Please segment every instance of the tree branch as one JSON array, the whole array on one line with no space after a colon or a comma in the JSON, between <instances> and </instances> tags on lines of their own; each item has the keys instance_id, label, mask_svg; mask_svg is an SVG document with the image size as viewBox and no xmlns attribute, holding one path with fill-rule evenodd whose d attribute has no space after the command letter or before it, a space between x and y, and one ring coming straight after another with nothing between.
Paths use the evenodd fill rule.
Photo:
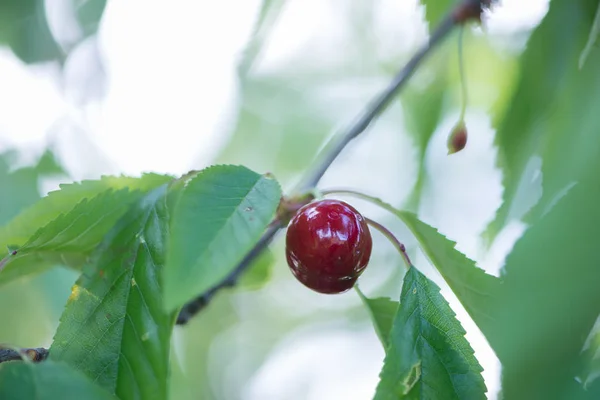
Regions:
<instances>
[{"instance_id":1,"label":"tree branch","mask_svg":"<svg viewBox=\"0 0 600 400\"><path fill-rule=\"evenodd\" d=\"M266 248L270 243L276 234L284 225L279 220L275 220L267 229L261 238L233 271L219 284L215 286L200 296L185 305L179 313L176 324L181 325L186 324L190 319L207 305L215 294L220 290L227 287L232 287L236 284L239 277Z\"/></svg>"},{"instance_id":2,"label":"tree branch","mask_svg":"<svg viewBox=\"0 0 600 400\"><path fill-rule=\"evenodd\" d=\"M11 348L0 346L0 363L11 361L21 361L27 359L33 362L39 362L43 361L47 358L49 353L48 349L42 348L31 348L19 349Z\"/></svg>"},{"instance_id":3,"label":"tree branch","mask_svg":"<svg viewBox=\"0 0 600 400\"><path fill-rule=\"evenodd\" d=\"M434 47L441 43L457 25L461 25L472 19L479 20L484 6L489 6L491 0L464 0L455 7L444 19L432 34L427 42L422 46L393 79L383 92L367 105L364 111L352 125L344 132L338 135L334 139L323 151L323 155L307 173L295 190L296 193L302 193L313 189L334 161L348 144L367 129L372 122L383 112ZM266 231L254 247L239 264L223 281L183 307L177 319L177 324L182 325L187 323L190 319L207 305L215 294L221 289L234 286L241 275L271 242L283 225L280 221L276 220Z\"/></svg>"}]
</instances>

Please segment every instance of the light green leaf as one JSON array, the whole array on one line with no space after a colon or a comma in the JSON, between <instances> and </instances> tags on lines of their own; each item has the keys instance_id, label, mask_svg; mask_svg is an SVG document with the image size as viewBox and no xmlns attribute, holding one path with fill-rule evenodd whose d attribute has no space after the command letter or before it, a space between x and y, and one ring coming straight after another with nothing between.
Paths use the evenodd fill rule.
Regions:
<instances>
[{"instance_id":1,"label":"light green leaf","mask_svg":"<svg viewBox=\"0 0 600 400\"><path fill-rule=\"evenodd\" d=\"M224 279L237 265L257 241L274 216L281 197L281 190L277 181L272 178L258 174L244 167L219 165L207 168L188 181L174 208L166 268L164 274L165 293L164 304L167 309L172 310L211 288Z\"/></svg>"},{"instance_id":2,"label":"light green leaf","mask_svg":"<svg viewBox=\"0 0 600 400\"><path fill-rule=\"evenodd\" d=\"M523 208L519 195L525 191L519 189L530 186L521 182L525 179L532 179L524 174L533 156L539 156L542 160L543 197L536 206L536 211L527 218L528 222L534 222L551 205L558 194L569 184L591 167L597 157L596 149L600 142L597 132L597 111L600 106L600 76L596 73L600 67L600 54L591 53L583 70L578 69L578 58L591 29L594 15L598 6L597 0L553 0L546 16L531 36L520 61L520 76L513 98L497 126L496 142L499 150L499 164L503 170L503 203L484 235L489 245L509 221L522 219L529 210Z\"/></svg>"},{"instance_id":3,"label":"light green leaf","mask_svg":"<svg viewBox=\"0 0 600 400\"><path fill-rule=\"evenodd\" d=\"M275 262L275 257L272 252L267 249L265 249L261 254L241 276L236 286L239 288L247 290L257 290L263 287L269 280L271 276L273 266Z\"/></svg>"},{"instance_id":4,"label":"light green leaf","mask_svg":"<svg viewBox=\"0 0 600 400\"><path fill-rule=\"evenodd\" d=\"M414 136L417 146L419 162L418 176L410 198L407 202L407 208L417 210L422 190L426 177L425 157L428 144L438 125L443 115L445 98L448 87L448 71L447 66L449 59L446 51L441 50L438 54L434 55L435 63L430 63L432 67L430 73L434 76L431 80L421 87L414 85L408 87L401 97L403 112L408 132Z\"/></svg>"},{"instance_id":5,"label":"light green leaf","mask_svg":"<svg viewBox=\"0 0 600 400\"><path fill-rule=\"evenodd\" d=\"M581 357L583 366L581 371L579 377L585 388L591 386L600 376L600 319L597 319L596 323L587 340L587 346L582 353Z\"/></svg>"},{"instance_id":6,"label":"light green leaf","mask_svg":"<svg viewBox=\"0 0 600 400\"><path fill-rule=\"evenodd\" d=\"M437 63L430 72L433 74L433 78L428 82L421 86L411 86L403 93L401 98L403 110L403 114L407 125L408 131L415 136L419 148L423 153L426 148L441 119L444 109L444 102L448 88L447 65L449 60L444 50L442 55L436 58ZM441 64L444 68L436 66Z\"/></svg>"},{"instance_id":7,"label":"light green leaf","mask_svg":"<svg viewBox=\"0 0 600 400\"><path fill-rule=\"evenodd\" d=\"M579 60L579 68L582 69L588 56L595 46L597 42L600 35L600 4L597 9L593 24L589 34L588 40L583 51L581 53Z\"/></svg>"},{"instance_id":8,"label":"light green leaf","mask_svg":"<svg viewBox=\"0 0 600 400\"><path fill-rule=\"evenodd\" d=\"M588 176L577 184L546 214L523 234L507 258L502 288L495 313L496 317L488 338L503 365L503 390L507 399L556 398L576 398L566 393L567 389L575 383L575 376L580 364L580 354L586 339L600 313L600 253L597 248L600 235L600 180L597 167L588 171Z\"/></svg>"},{"instance_id":9,"label":"light green leaf","mask_svg":"<svg viewBox=\"0 0 600 400\"><path fill-rule=\"evenodd\" d=\"M394 320L390 336L390 345L387 351L375 397L375 400L420 399L445 399L449 400L486 399L485 393L487 390L481 375L482 368L475 357L474 352L464 336L465 332L454 313L440 293L438 287L412 266L405 276L400 302L400 306Z\"/></svg>"},{"instance_id":10,"label":"light green leaf","mask_svg":"<svg viewBox=\"0 0 600 400\"><path fill-rule=\"evenodd\" d=\"M285 0L262 0L262 3L259 14L254 26L249 42L244 50L244 54L239 66L239 69L242 76L246 75L252 68L257 58L259 58L281 13L285 4Z\"/></svg>"},{"instance_id":11,"label":"light green leaf","mask_svg":"<svg viewBox=\"0 0 600 400\"><path fill-rule=\"evenodd\" d=\"M89 200L85 198L67 214L62 214L57 218L38 230L22 247L14 248L17 254L8 256L0 274L0 285L21 277L36 274L46 269L59 264L78 269L82 267L86 259L92 251L101 241L105 235L125 212L131 204L143 197L144 193L140 192L129 192L126 188L115 192L110 189Z\"/></svg>"},{"instance_id":12,"label":"light green leaf","mask_svg":"<svg viewBox=\"0 0 600 400\"><path fill-rule=\"evenodd\" d=\"M425 18L429 25L430 32L441 22L441 21L446 14L448 14L457 3L457 0L421 0L422 5L425 7Z\"/></svg>"},{"instance_id":13,"label":"light green leaf","mask_svg":"<svg viewBox=\"0 0 600 400\"><path fill-rule=\"evenodd\" d=\"M0 186L4 193L10 193L10 195L0 196L0 226L7 223L11 219L15 217L21 210L32 205L40 199L39 188L40 179L49 175L65 174L50 151L46 151L34 166L27 167L11 170L11 166L16 153L11 150L0 155ZM0 254L4 253L4 249L0 249Z\"/></svg>"},{"instance_id":14,"label":"light green leaf","mask_svg":"<svg viewBox=\"0 0 600 400\"><path fill-rule=\"evenodd\" d=\"M389 338L394 318L398 309L398 302L385 297L375 298L367 298L357 286L354 286L368 311L372 320L376 332L384 348L387 349L391 343Z\"/></svg>"},{"instance_id":15,"label":"light green leaf","mask_svg":"<svg viewBox=\"0 0 600 400\"><path fill-rule=\"evenodd\" d=\"M24 276L36 274L46 269L59 264L79 269L91 252L99 243L120 217L127 211L129 206L141 198L147 190L169 181L170 177L158 175L147 175L139 180L132 178L104 178L99 181L86 181L79 185L64 185L60 191L53 192L19 215L5 227L0 230L0 240L11 250L16 250L17 254L7 256L0 268L0 285ZM126 188L114 190L112 188L124 187ZM24 242L26 236L30 237Z\"/></svg>"},{"instance_id":16,"label":"light green leaf","mask_svg":"<svg viewBox=\"0 0 600 400\"><path fill-rule=\"evenodd\" d=\"M74 286L50 350L50 359L65 361L122 399L138 398L149 399L165 399L167 395L170 340L171 331L175 320L175 314L163 312L160 274L163 267L169 218L166 199L166 184L149 194L130 208L95 251L80 277Z\"/></svg>"},{"instance_id":17,"label":"light green leaf","mask_svg":"<svg viewBox=\"0 0 600 400\"><path fill-rule=\"evenodd\" d=\"M278 182L288 182L297 180L299 171L303 171L312 161L333 128L331 109L322 107L317 101L310 101L306 99L320 98L325 82L315 82L314 76L300 81L296 79L290 81L289 76L276 76L258 77L254 75L244 82L241 95L241 106L232 137L218 157L218 164L236 164L243 165L255 171L273 169L277 170ZM327 77L329 84L333 77ZM278 116L274 121L273 116Z\"/></svg>"},{"instance_id":18,"label":"light green leaf","mask_svg":"<svg viewBox=\"0 0 600 400\"><path fill-rule=\"evenodd\" d=\"M117 190L127 188L132 191L137 190L144 192L155 188L173 179L169 176L153 174L144 174L140 178L120 176L105 176L98 180L85 180L81 182L61 184L59 190L53 191L36 203L26 209L14 218L6 225L0 228L0 252L8 246L17 247L21 246L42 227L60 216L69 212L84 199L90 199L109 189Z\"/></svg>"},{"instance_id":19,"label":"light green leaf","mask_svg":"<svg viewBox=\"0 0 600 400\"><path fill-rule=\"evenodd\" d=\"M0 398L4 400L77 400L81 399L92 400L117 400L114 396L89 380L86 376L70 367L66 363L46 361L38 364L17 362L6 363L0 366Z\"/></svg>"}]
</instances>

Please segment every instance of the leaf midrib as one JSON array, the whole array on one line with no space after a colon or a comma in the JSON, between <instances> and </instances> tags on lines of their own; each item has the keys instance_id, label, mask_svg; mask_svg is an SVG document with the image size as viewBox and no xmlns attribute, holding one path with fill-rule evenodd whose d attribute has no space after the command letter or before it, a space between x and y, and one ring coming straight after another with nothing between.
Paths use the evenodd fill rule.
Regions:
<instances>
[{"instance_id":1,"label":"leaf midrib","mask_svg":"<svg viewBox=\"0 0 600 400\"><path fill-rule=\"evenodd\" d=\"M195 263L195 268L201 269L199 263L206 258L208 254L214 253L212 250L216 243L221 242L224 234L225 228L232 225L232 220L239 214L244 223L249 227L249 222L244 218L241 210L242 204L246 201L250 206L254 208L254 205L248 200L248 196L254 191L263 178L261 176L251 188L247 191L245 195L241 197L230 198L229 200L239 200L239 202L232 213L226 218L221 226L216 232L212 239L205 248L198 256ZM239 189L239 186L234 187Z\"/></svg>"},{"instance_id":2,"label":"leaf midrib","mask_svg":"<svg viewBox=\"0 0 600 400\"><path fill-rule=\"evenodd\" d=\"M409 318L418 310L419 337L430 347L438 360L443 367L452 385L453 391L457 398L460 398L460 395L456 388L453 376L449 371L447 366L440 357L439 352L431 344L427 338L423 334L423 323L426 323L432 326L439 331L444 333L444 337L448 339L447 342L451 344L451 349L457 351L466 360L470 359L461 351L460 346L456 346L455 340L452 339L446 332L430 321L423 317L423 304L421 291L423 292L426 299L430 303L433 308L437 308L428 293L418 280L418 275L414 279L415 284L418 288L416 293L419 297L417 306ZM422 345L417 348L418 350L419 357L423 363ZM424 383L425 378L421 374L420 382ZM471 363L467 361L467 364L471 367ZM417 345L417 341L415 341L415 348ZM474 356L471 353L470 356Z\"/></svg>"}]
</instances>

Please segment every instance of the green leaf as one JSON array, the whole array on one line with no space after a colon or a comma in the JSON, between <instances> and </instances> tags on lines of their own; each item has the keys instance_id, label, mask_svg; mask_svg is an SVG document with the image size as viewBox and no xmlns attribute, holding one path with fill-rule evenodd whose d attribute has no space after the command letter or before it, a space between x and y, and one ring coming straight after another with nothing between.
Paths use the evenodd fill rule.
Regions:
<instances>
[{"instance_id":1,"label":"green leaf","mask_svg":"<svg viewBox=\"0 0 600 400\"><path fill-rule=\"evenodd\" d=\"M437 64L433 67L431 73L435 76L429 82L422 86L411 86L402 96L402 101L403 113L407 126L409 132L415 136L419 148L423 153L426 148L441 119L444 109L444 102L448 88L447 68L441 68L436 65L440 65L447 67L448 57L438 57Z\"/></svg>"},{"instance_id":2,"label":"green leaf","mask_svg":"<svg viewBox=\"0 0 600 400\"><path fill-rule=\"evenodd\" d=\"M61 264L79 269L85 260L121 216L127 211L129 206L141 198L147 190L169 181L170 177L158 175L147 175L137 180L133 178L104 178L99 181L85 181L81 184L64 185L61 190L53 192L19 215L0 231L0 242L11 249L17 250L17 254L5 259L4 269L0 268L0 285L21 277L38 273L54 265Z\"/></svg>"},{"instance_id":3,"label":"green leaf","mask_svg":"<svg viewBox=\"0 0 600 400\"><path fill-rule=\"evenodd\" d=\"M389 338L394 318L397 312L399 303L388 298L383 297L370 299L365 296L359 288L356 285L355 288L368 311L373 322L375 330L382 344L385 349L389 348L390 342L390 338Z\"/></svg>"},{"instance_id":4,"label":"green leaf","mask_svg":"<svg viewBox=\"0 0 600 400\"><path fill-rule=\"evenodd\" d=\"M600 181L596 168L589 171L587 178L577 183L553 208L523 234L506 260L503 283L495 314L496 318L489 337L490 343L503 364L503 388L506 399L557 398L575 398L566 394L569 386L575 383L575 378L580 362L580 354L586 339L600 313L600 253L597 248L600 235Z\"/></svg>"},{"instance_id":5,"label":"green leaf","mask_svg":"<svg viewBox=\"0 0 600 400\"><path fill-rule=\"evenodd\" d=\"M581 372L578 376L585 388L591 386L600 376L600 320L597 320L588 340L588 346L584 350L581 355L583 367Z\"/></svg>"},{"instance_id":6,"label":"green leaf","mask_svg":"<svg viewBox=\"0 0 600 400\"><path fill-rule=\"evenodd\" d=\"M320 98L325 82L315 82L315 78L290 81L289 76L274 76L258 77L254 75L246 80L242 88L239 116L230 141L221 152L217 160L219 164L238 164L246 166L254 171L276 169L279 182L288 182L297 180L299 171L303 171L319 151L327 137L327 133L333 130L332 111L315 101L306 100L313 98ZM271 118L272 114L277 116L276 122ZM327 77L328 82L333 77ZM278 138L275 143L272 138ZM264 151L268 147L270 151Z\"/></svg>"},{"instance_id":7,"label":"green leaf","mask_svg":"<svg viewBox=\"0 0 600 400\"><path fill-rule=\"evenodd\" d=\"M33 63L52 60L63 60L63 54L57 43L56 43L50 30L46 16L44 0L2 0L0 5L0 43L7 43L17 56L26 63Z\"/></svg>"},{"instance_id":8,"label":"green leaf","mask_svg":"<svg viewBox=\"0 0 600 400\"><path fill-rule=\"evenodd\" d=\"M14 217L23 209L35 203L40 197L38 188L40 179L46 176L57 174L64 174L64 172L55 159L53 155L50 151L46 151L34 166L22 168L11 171L11 165L16 154L11 150L0 155L0 186L5 193L10 193L10 196L0 196L0 225L4 224ZM3 253L4 249L0 252Z\"/></svg>"},{"instance_id":9,"label":"green leaf","mask_svg":"<svg viewBox=\"0 0 600 400\"><path fill-rule=\"evenodd\" d=\"M0 44L7 44L21 60L27 63L34 63L46 61L55 61L64 62L67 56L67 51L58 45L49 27L44 0L2 0L0 5ZM84 37L94 34L97 30L99 21L103 13L107 0L70 0L73 6L82 28ZM77 43L68 43L72 45Z\"/></svg>"},{"instance_id":10,"label":"green leaf","mask_svg":"<svg viewBox=\"0 0 600 400\"><path fill-rule=\"evenodd\" d=\"M170 310L180 306L219 283L230 273L258 240L274 216L281 197L281 192L278 182L272 178L258 174L244 167L220 165L207 168L188 181L174 208L164 281L165 287L164 306Z\"/></svg>"},{"instance_id":11,"label":"green leaf","mask_svg":"<svg viewBox=\"0 0 600 400\"><path fill-rule=\"evenodd\" d=\"M408 212L398 212L399 216L416 237L425 254L440 273L471 317L486 336L489 332L490 328L494 321L493 307L497 300L501 286L501 279L488 274L476 266L475 262L464 255L455 248L456 243L448 239L434 228L419 220L415 214Z\"/></svg>"},{"instance_id":12,"label":"green leaf","mask_svg":"<svg viewBox=\"0 0 600 400\"><path fill-rule=\"evenodd\" d=\"M583 68L584 65L587 58L595 46L600 35L600 4L597 9L593 24L589 34L588 40L583 51L582 52L579 59L579 69Z\"/></svg>"},{"instance_id":13,"label":"green leaf","mask_svg":"<svg viewBox=\"0 0 600 400\"><path fill-rule=\"evenodd\" d=\"M414 234L425 254L440 273L471 317L486 336L490 333L490 327L494 321L494 308L497 303L502 283L501 279L485 273L482 269L478 268L475 263L455 248L456 243L451 241L441 234L434 228L419 220L414 213L395 209L394 207L378 198L354 192L345 192L339 192L371 201L399 217Z\"/></svg>"},{"instance_id":14,"label":"green leaf","mask_svg":"<svg viewBox=\"0 0 600 400\"><path fill-rule=\"evenodd\" d=\"M78 19L83 30L84 36L86 37L96 33L106 5L106 0L72 0L74 8L76 11Z\"/></svg>"},{"instance_id":15,"label":"green leaf","mask_svg":"<svg viewBox=\"0 0 600 400\"><path fill-rule=\"evenodd\" d=\"M257 290L263 287L268 282L271 277L272 269L276 259L272 252L267 249L265 249L252 264L241 276L236 286L239 288L247 290Z\"/></svg>"},{"instance_id":16,"label":"green leaf","mask_svg":"<svg viewBox=\"0 0 600 400\"><path fill-rule=\"evenodd\" d=\"M484 235L489 244L509 221L521 219L530 209L524 207L519 195L523 193L522 187L529 188L530 177L525 174L533 156L542 157L543 196L536 207L537 211L528 217L528 222L535 222L566 186L591 167L597 157L596 149L600 142L597 132L597 111L600 106L600 78L596 72L600 67L600 54L591 53L583 70L578 69L579 52L587 40L598 4L597 0L553 0L545 18L533 33L520 60L520 77L513 98L497 126L496 142L499 149L499 164L503 170L503 203Z\"/></svg>"},{"instance_id":17,"label":"green leaf","mask_svg":"<svg viewBox=\"0 0 600 400\"><path fill-rule=\"evenodd\" d=\"M448 14L457 3L457 0L421 0L421 2L425 8L425 18L429 25L430 31L434 29L442 20L445 15Z\"/></svg>"},{"instance_id":18,"label":"green leaf","mask_svg":"<svg viewBox=\"0 0 600 400\"><path fill-rule=\"evenodd\" d=\"M264 48L265 44L268 40L273 29L276 25L278 19L285 4L285 0L262 0L260 11L252 32L250 40L245 49L244 54L239 66L239 69L242 76L246 75L252 68L255 62L262 52Z\"/></svg>"},{"instance_id":19,"label":"green leaf","mask_svg":"<svg viewBox=\"0 0 600 400\"><path fill-rule=\"evenodd\" d=\"M425 157L427 146L443 115L445 98L448 87L447 65L449 58L443 49L440 53L436 55L431 72L434 78L422 87L415 85L410 86L402 95L402 106L408 132L414 136L417 146L419 162L419 168L416 182L407 205L408 209L417 209L422 190L426 177Z\"/></svg>"},{"instance_id":20,"label":"green leaf","mask_svg":"<svg viewBox=\"0 0 600 400\"><path fill-rule=\"evenodd\" d=\"M131 207L96 250L74 286L50 350L50 359L65 361L120 398L166 399L167 393L169 362L170 337L176 314L163 312L160 275L164 260L169 217L166 198L167 188L163 184Z\"/></svg>"},{"instance_id":21,"label":"green leaf","mask_svg":"<svg viewBox=\"0 0 600 400\"><path fill-rule=\"evenodd\" d=\"M85 399L90 400L116 400L116 398L99 386L89 380L86 376L70 367L65 363L49 361L35 364L27 362L13 362L0 365L0 398L4 400L54 400L58 399L69 400Z\"/></svg>"},{"instance_id":22,"label":"green leaf","mask_svg":"<svg viewBox=\"0 0 600 400\"><path fill-rule=\"evenodd\" d=\"M474 352L464 336L465 332L449 305L440 293L440 288L418 271L415 267L411 267L405 276L400 302L400 306L394 320L390 336L390 345L387 351L375 397L376 400L418 399L486 399L485 393L487 390L481 375L482 368L475 357Z\"/></svg>"},{"instance_id":23,"label":"green leaf","mask_svg":"<svg viewBox=\"0 0 600 400\"><path fill-rule=\"evenodd\" d=\"M154 174L145 174L141 178L127 177L122 176L118 177L105 176L98 180L85 180L81 182L65 184L61 184L59 190L53 191L33 205L27 208L13 219L6 225L0 228L0 248L8 246L15 247L22 246L41 227L51 222L62 214L66 214L85 198L89 199L96 196L109 189L117 190L127 188L132 190L148 191L170 181L172 177Z\"/></svg>"},{"instance_id":24,"label":"green leaf","mask_svg":"<svg viewBox=\"0 0 600 400\"><path fill-rule=\"evenodd\" d=\"M85 198L67 214L62 214L57 218L38 230L23 246L16 248L17 254L9 256L0 275L0 285L21 277L38 273L55 265L60 264L77 269L81 268L86 259L92 251L101 241L105 235L125 212L131 204L143 197L144 193L138 191L130 193L126 188L115 192L110 189L89 200Z\"/></svg>"}]
</instances>

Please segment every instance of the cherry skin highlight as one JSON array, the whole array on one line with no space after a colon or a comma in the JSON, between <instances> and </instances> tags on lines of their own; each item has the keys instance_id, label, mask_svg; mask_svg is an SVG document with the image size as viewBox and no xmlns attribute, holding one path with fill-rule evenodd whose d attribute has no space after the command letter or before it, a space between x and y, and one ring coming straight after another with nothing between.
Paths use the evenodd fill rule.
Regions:
<instances>
[{"instance_id":1,"label":"cherry skin highlight","mask_svg":"<svg viewBox=\"0 0 600 400\"><path fill-rule=\"evenodd\" d=\"M300 208L288 225L286 237L286 256L289 267L294 276L307 287L319 293L330 294L341 293L351 289L368 264L372 248L372 238L365 218L352 206L342 201L329 199L312 202Z\"/></svg>"}]
</instances>

